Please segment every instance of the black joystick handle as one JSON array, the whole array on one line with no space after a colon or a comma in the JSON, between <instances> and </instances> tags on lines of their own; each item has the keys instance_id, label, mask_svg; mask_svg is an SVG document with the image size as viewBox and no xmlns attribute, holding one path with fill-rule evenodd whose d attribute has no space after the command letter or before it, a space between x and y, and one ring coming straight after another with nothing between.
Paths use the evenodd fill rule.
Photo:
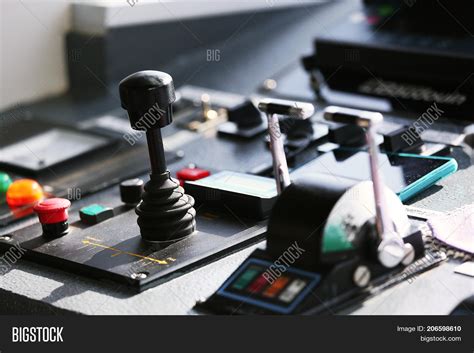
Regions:
<instances>
[{"instance_id":1,"label":"black joystick handle","mask_svg":"<svg viewBox=\"0 0 474 353\"><path fill-rule=\"evenodd\" d=\"M172 123L172 104L176 99L172 77L167 73L156 71L140 71L127 77L120 82L119 88L121 103L122 107L127 110L132 128L136 130L146 131L147 140L152 171L152 174L160 174L166 172L166 166L161 131L162 128Z\"/></svg>"},{"instance_id":2,"label":"black joystick handle","mask_svg":"<svg viewBox=\"0 0 474 353\"><path fill-rule=\"evenodd\" d=\"M132 128L136 130L141 130L146 132L151 168L150 181L145 184L141 202L136 207L136 212L138 216L138 224L143 238L150 242L165 243L177 241L193 233L195 229L195 220L194 199L190 196L185 194L183 189L176 180L172 179L166 165L161 129L172 123L172 104L176 99L172 77L164 72L154 71L141 71L128 76L120 82L119 89L122 107L127 110Z\"/></svg>"}]
</instances>

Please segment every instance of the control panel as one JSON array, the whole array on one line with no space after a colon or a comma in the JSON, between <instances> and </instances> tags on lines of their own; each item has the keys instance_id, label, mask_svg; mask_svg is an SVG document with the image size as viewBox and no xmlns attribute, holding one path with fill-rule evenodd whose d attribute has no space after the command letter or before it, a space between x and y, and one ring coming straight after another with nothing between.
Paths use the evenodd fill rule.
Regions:
<instances>
[{"instance_id":1,"label":"control panel","mask_svg":"<svg viewBox=\"0 0 474 353\"><path fill-rule=\"evenodd\" d=\"M0 249L7 250L17 242L25 251L28 260L95 279L116 282L139 293L256 243L266 240L221 286L208 300L197 305L197 310L215 313L255 313L272 314L317 313L368 297L402 280L407 274L425 271L447 260L443 252L429 250L423 230L409 220L402 202L422 193L436 182L457 170L460 151L442 141L426 140L416 135L409 144L404 137L412 129L403 118L385 117L381 113L334 106L314 106L311 102L290 100L260 95L245 96L193 86L185 86L175 90L172 76L162 71L139 71L124 78L118 86L121 108L76 124L64 125L27 117L14 123L13 134L1 142L0 175L0 222L8 231L0 233ZM384 183L381 173L386 180L398 177L397 183ZM413 158L419 158L419 166L413 171ZM364 172L357 177L354 162Z\"/></svg>"}]
</instances>

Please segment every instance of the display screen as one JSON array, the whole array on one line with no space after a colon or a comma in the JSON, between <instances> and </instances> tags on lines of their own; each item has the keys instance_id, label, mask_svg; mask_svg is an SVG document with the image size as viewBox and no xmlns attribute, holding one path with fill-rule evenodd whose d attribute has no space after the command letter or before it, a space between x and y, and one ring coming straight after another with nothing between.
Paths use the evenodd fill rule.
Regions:
<instances>
[{"instance_id":1,"label":"display screen","mask_svg":"<svg viewBox=\"0 0 474 353\"><path fill-rule=\"evenodd\" d=\"M314 160L291 173L292 180L305 175L310 175L313 173L319 173L343 177L357 181L371 180L369 164L369 156L367 152L340 148L326 153ZM385 184L396 193L401 193L405 188L418 180L449 162L449 158L419 157L415 156L392 154L379 154L378 163Z\"/></svg>"},{"instance_id":2,"label":"display screen","mask_svg":"<svg viewBox=\"0 0 474 353\"><path fill-rule=\"evenodd\" d=\"M195 182L197 184L227 191L232 192L255 196L262 198L272 198L276 196L277 192L274 179L242 173L226 171L222 171L210 176Z\"/></svg>"},{"instance_id":3,"label":"display screen","mask_svg":"<svg viewBox=\"0 0 474 353\"><path fill-rule=\"evenodd\" d=\"M104 146L110 142L108 138L90 133L60 128L54 128L37 134L1 148L0 149L0 163L19 167L34 171L41 170L71 159Z\"/></svg>"},{"instance_id":4,"label":"display screen","mask_svg":"<svg viewBox=\"0 0 474 353\"><path fill-rule=\"evenodd\" d=\"M250 258L226 281L217 293L222 296L279 313L291 313L304 298L320 281L320 275L294 268L275 268L274 264L263 260Z\"/></svg>"}]
</instances>

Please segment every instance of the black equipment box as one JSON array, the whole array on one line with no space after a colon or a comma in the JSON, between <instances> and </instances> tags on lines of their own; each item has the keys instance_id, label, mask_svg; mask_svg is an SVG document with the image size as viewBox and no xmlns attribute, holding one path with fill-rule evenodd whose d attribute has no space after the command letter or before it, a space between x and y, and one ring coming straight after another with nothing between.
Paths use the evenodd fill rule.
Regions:
<instances>
[{"instance_id":1,"label":"black equipment box","mask_svg":"<svg viewBox=\"0 0 474 353\"><path fill-rule=\"evenodd\" d=\"M471 22L465 21L466 15L455 17L461 20L454 20L451 15L455 10L460 13L472 13L473 2L462 2L462 6L440 2L367 1L365 7L351 14L337 25L314 40L315 55L303 59L305 68L310 71L316 71L322 74L324 83L332 90L386 99L398 110L424 113L432 104L436 104L443 116L468 119L472 119L474 78L472 74L474 69L474 41Z\"/></svg>"}]
</instances>

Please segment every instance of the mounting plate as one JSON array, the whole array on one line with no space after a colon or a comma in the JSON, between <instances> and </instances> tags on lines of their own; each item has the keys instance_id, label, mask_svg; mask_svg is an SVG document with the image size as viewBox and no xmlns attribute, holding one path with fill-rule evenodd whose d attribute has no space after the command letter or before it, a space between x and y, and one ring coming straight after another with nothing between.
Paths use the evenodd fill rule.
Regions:
<instances>
[{"instance_id":1,"label":"mounting plate","mask_svg":"<svg viewBox=\"0 0 474 353\"><path fill-rule=\"evenodd\" d=\"M38 223L4 236L0 238L0 251L7 251L14 245L26 250L25 258L60 269L82 274L88 277L113 281L136 290L141 291L188 272L262 239L266 229L263 222L258 223L247 219L238 219L232 214L217 213L211 209L200 208L196 217L197 231L189 237L163 248L143 242L140 236L134 209L122 206L114 209L115 217L92 226L83 224L75 211L70 218L69 234L60 238L51 240L45 239L42 235L41 225Z\"/></svg>"}]
</instances>

